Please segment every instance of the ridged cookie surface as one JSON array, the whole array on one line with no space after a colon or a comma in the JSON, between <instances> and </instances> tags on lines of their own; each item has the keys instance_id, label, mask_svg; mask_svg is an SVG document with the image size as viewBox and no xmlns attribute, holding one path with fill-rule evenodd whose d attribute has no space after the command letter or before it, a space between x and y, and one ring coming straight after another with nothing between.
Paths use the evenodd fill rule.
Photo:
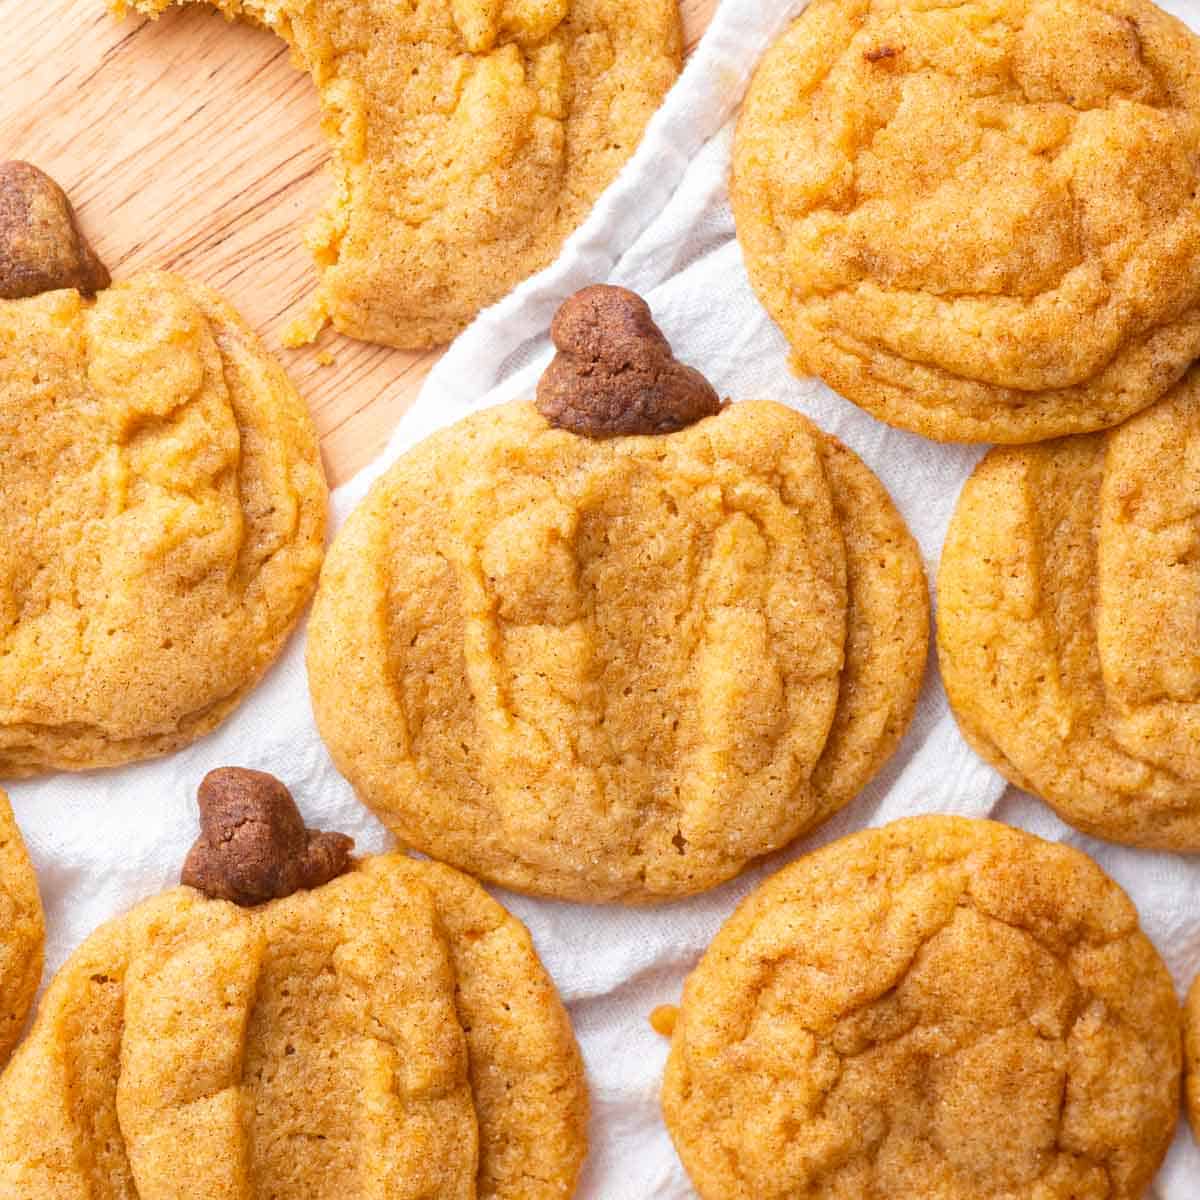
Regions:
<instances>
[{"instance_id":1,"label":"ridged cookie surface","mask_svg":"<svg viewBox=\"0 0 1200 1200\"><path fill-rule=\"evenodd\" d=\"M483 308L499 300L522 279L548 264L637 147L645 126L679 73L683 38L677 0L279 0L214 0L221 12L271 28L291 46L295 62L314 78L332 151L333 193L307 238L322 275L313 313L297 336L314 336L326 319L351 336L410 349L448 342ZM155 16L180 0L110 0L110 8Z\"/></svg>"},{"instance_id":2,"label":"ridged cookie surface","mask_svg":"<svg viewBox=\"0 0 1200 1200\"><path fill-rule=\"evenodd\" d=\"M1141 1200L1170 1144L1178 1113L1181 1056L1179 1010L1172 983L1126 895L1084 854L992 822L926 816L850 836L787 867L752 894L724 926L687 983L667 1065L663 1110L678 1151L703 1200L871 1200L875 1198Z\"/></svg>"},{"instance_id":3,"label":"ridged cookie surface","mask_svg":"<svg viewBox=\"0 0 1200 1200\"><path fill-rule=\"evenodd\" d=\"M578 1052L564 1011L524 929L473 882L442 866L389 855L367 860L332 883L247 911L184 887L154 898L96 932L66 963L42 1002L33 1030L0 1080L0 1193L28 1200L163 1200L204 1195L239 1200L449 1199L544 1200L571 1196L585 1148L586 1097Z\"/></svg>"},{"instance_id":4,"label":"ridged cookie surface","mask_svg":"<svg viewBox=\"0 0 1200 1200\"><path fill-rule=\"evenodd\" d=\"M173 275L145 273L101 292L93 302L67 289L0 304L0 665L0 775L111 765L165 753L210 731L231 711L272 662L312 593L323 552L326 492L312 420L288 379L236 313L214 293Z\"/></svg>"},{"instance_id":5,"label":"ridged cookie surface","mask_svg":"<svg viewBox=\"0 0 1200 1200\"><path fill-rule=\"evenodd\" d=\"M989 453L967 483L950 527L939 574L939 647L942 673L957 719L968 740L1015 783L1042 796L1076 827L1114 841L1188 851L1200 850L1200 525L1200 374L1193 372L1162 402L1115 430Z\"/></svg>"},{"instance_id":6,"label":"ridged cookie surface","mask_svg":"<svg viewBox=\"0 0 1200 1200\"><path fill-rule=\"evenodd\" d=\"M915 706L927 645L928 601L917 547L878 481L856 457L789 408L745 401L674 434L594 439L551 428L530 403L514 403L470 417L405 454L350 518L331 552L310 626L309 669L318 724L342 772L403 842L471 872L519 889L575 899L645 901L700 891L734 875L753 859L783 845L852 799L896 747Z\"/></svg>"},{"instance_id":7,"label":"ridged cookie surface","mask_svg":"<svg viewBox=\"0 0 1200 1200\"><path fill-rule=\"evenodd\" d=\"M0 1068L6 1062L22 1031L41 978L44 946L44 920L36 878L7 796L0 790Z\"/></svg>"},{"instance_id":8,"label":"ridged cookie surface","mask_svg":"<svg viewBox=\"0 0 1200 1200\"><path fill-rule=\"evenodd\" d=\"M793 346L796 370L816 376L879 418L939 440L1020 443L1112 426L1161 397L1200 353L1200 42L1183 24L1145 0L992 0L955 6L908 0L815 0L763 59L742 111L734 156L732 193L739 237L756 291Z\"/></svg>"}]
</instances>

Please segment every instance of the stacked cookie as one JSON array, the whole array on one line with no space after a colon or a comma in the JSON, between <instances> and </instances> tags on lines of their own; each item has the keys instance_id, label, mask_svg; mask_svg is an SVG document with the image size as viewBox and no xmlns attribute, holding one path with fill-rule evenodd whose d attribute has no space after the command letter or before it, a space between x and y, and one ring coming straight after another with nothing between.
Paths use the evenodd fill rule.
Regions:
<instances>
[{"instance_id":1,"label":"stacked cookie","mask_svg":"<svg viewBox=\"0 0 1200 1200\"><path fill-rule=\"evenodd\" d=\"M420 348L442 345L527 276L547 265L635 150L645 126L679 73L683 46L678 0L439 0L424 2L310 0L217 0L225 15L267 27L284 39L317 88L333 158L332 197L307 236L322 278L309 314L288 335L293 345L312 340L327 321L350 336L397 347ZM111 10L155 16L183 0L108 0Z\"/></svg>"}]
</instances>

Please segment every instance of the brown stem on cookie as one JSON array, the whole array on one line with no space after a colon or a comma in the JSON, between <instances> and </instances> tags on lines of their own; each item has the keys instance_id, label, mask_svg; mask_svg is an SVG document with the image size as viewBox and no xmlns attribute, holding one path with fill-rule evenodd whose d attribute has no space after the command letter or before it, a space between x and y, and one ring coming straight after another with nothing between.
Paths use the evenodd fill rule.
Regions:
<instances>
[{"instance_id":1,"label":"brown stem on cookie","mask_svg":"<svg viewBox=\"0 0 1200 1200\"><path fill-rule=\"evenodd\" d=\"M345 835L307 829L287 787L274 776L253 770L229 767L210 771L199 788L201 835L187 855L180 881L214 899L226 900L248 908L305 889L316 888L347 871L354 840Z\"/></svg>"},{"instance_id":2,"label":"brown stem on cookie","mask_svg":"<svg viewBox=\"0 0 1200 1200\"><path fill-rule=\"evenodd\" d=\"M617 287L599 285L586 288L566 300L554 318L550 333L558 353L538 383L537 408L550 424L591 438L672 433L722 410L718 395L700 372L677 361L644 300L633 292Z\"/></svg>"},{"instance_id":3,"label":"brown stem on cookie","mask_svg":"<svg viewBox=\"0 0 1200 1200\"><path fill-rule=\"evenodd\" d=\"M89 296L109 286L111 277L80 231L73 208L63 190L38 168L21 161L0 162L0 299L20 299L55 290L73 288Z\"/></svg>"}]
</instances>

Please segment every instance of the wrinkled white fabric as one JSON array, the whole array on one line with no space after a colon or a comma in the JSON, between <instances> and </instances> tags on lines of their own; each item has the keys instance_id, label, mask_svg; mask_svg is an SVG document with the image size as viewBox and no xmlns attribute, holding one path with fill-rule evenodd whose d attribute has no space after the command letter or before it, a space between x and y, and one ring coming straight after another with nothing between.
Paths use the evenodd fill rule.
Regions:
<instances>
[{"instance_id":1,"label":"wrinkled white fabric","mask_svg":"<svg viewBox=\"0 0 1200 1200\"><path fill-rule=\"evenodd\" d=\"M380 460L335 494L335 525L341 522L377 475L420 438L476 409L531 392L550 351L544 332L563 297L597 280L619 283L645 294L680 358L702 369L725 397L775 399L796 406L855 449L884 481L918 538L931 579L957 493L981 451L932 444L874 421L814 380L798 380L788 372L786 343L752 295L734 234L726 187L734 113L760 53L803 7L803 1L727 0L629 166L553 265L479 318L442 359ZM1104 845L1072 831L1039 802L1010 790L960 740L931 661L914 725L895 758L859 799L810 838L707 896L654 909L632 910L553 903L497 893L528 926L572 1013L587 1062L592 1099L591 1152L580 1195L591 1200L680 1200L693 1195L664 1129L656 1100L667 1046L647 1025L653 1006L678 1000L684 976L742 895L790 858L853 830L922 811L991 816L1086 849L1130 892L1182 991L1200 965L1200 862ZM204 772L231 763L272 771L290 784L310 824L350 832L364 852L387 848L389 839L333 768L313 725L299 635L258 690L218 732L168 759L118 770L12 784L10 792L39 871L49 924L48 969L54 969L98 923L172 883L196 830L195 789ZM1154 1194L1161 1200L1194 1200L1200 1193L1200 1156L1183 1126ZM1166 6L1200 28L1200 0L1178 0Z\"/></svg>"}]
</instances>

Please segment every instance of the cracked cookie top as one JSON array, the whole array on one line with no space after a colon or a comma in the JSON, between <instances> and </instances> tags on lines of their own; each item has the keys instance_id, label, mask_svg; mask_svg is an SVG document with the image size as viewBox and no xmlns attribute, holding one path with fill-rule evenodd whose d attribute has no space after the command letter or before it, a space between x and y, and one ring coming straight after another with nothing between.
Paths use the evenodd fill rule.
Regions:
<instances>
[{"instance_id":1,"label":"cracked cookie top","mask_svg":"<svg viewBox=\"0 0 1200 1200\"><path fill-rule=\"evenodd\" d=\"M992 822L925 816L851 836L792 864L752 894L725 925L688 982L673 1038L663 1095L664 1113L682 1159L704 1200L765 1200L921 1196L968 1200L1005 1196L1140 1200L1167 1149L1177 1120L1181 1060L1179 1011L1172 982L1124 893L1080 852Z\"/></svg>"},{"instance_id":2,"label":"cracked cookie top","mask_svg":"<svg viewBox=\"0 0 1200 1200\"><path fill-rule=\"evenodd\" d=\"M235 1200L320 1200L385 1195L396 1200L562 1200L572 1194L585 1149L586 1096L579 1056L565 1012L522 927L472 881L436 864L389 855L365 860L329 884L247 909L181 887L149 901L97 931L67 962L47 991L32 1031L0 1080L0 1193L27 1200L218 1195Z\"/></svg>"},{"instance_id":3,"label":"cracked cookie top","mask_svg":"<svg viewBox=\"0 0 1200 1200\"><path fill-rule=\"evenodd\" d=\"M924 664L928 617L924 576L916 547L882 487L857 458L792 409L747 400L667 435L595 437L552 427L531 403L520 402L477 413L405 454L350 518L331 551L310 624L309 671L319 728L342 772L404 843L507 887L580 900L641 902L696 892L721 882L849 802L895 748L911 716Z\"/></svg>"},{"instance_id":4,"label":"cracked cookie top","mask_svg":"<svg viewBox=\"0 0 1200 1200\"><path fill-rule=\"evenodd\" d=\"M222 13L269 27L291 45L296 64L313 76L332 153L333 193L307 237L322 276L312 312L289 336L309 341L327 319L351 336L407 349L447 343L479 312L552 260L639 143L645 125L678 75L683 50L678 0L249 0L215 0ZM155 16L180 0L110 0L110 8Z\"/></svg>"},{"instance_id":5,"label":"cracked cookie top","mask_svg":"<svg viewBox=\"0 0 1200 1200\"><path fill-rule=\"evenodd\" d=\"M35 873L6 795L0 790L0 1069L5 1064L25 1025L42 973L44 941L44 920Z\"/></svg>"},{"instance_id":6,"label":"cracked cookie top","mask_svg":"<svg viewBox=\"0 0 1200 1200\"><path fill-rule=\"evenodd\" d=\"M81 769L124 762L170 751L209 731L228 714L274 659L312 592L323 552L326 492L312 420L288 379L236 313L214 293L174 276L151 272L105 289L91 302L70 288L0 303L0 680L0 774L15 776L50 769Z\"/></svg>"},{"instance_id":7,"label":"cracked cookie top","mask_svg":"<svg viewBox=\"0 0 1200 1200\"><path fill-rule=\"evenodd\" d=\"M733 195L739 235L756 291L792 343L797 371L816 375L877 417L941 440L1024 442L1114 425L1162 396L1200 352L1200 43L1182 24L1144 0L980 0L976 3L919 3L914 0L816 0L763 59L742 112L734 157Z\"/></svg>"},{"instance_id":8,"label":"cracked cookie top","mask_svg":"<svg viewBox=\"0 0 1200 1200\"><path fill-rule=\"evenodd\" d=\"M1193 371L1161 402L1115 430L991 452L965 486L948 533L939 574L941 672L960 727L975 747L1015 783L1047 799L1066 820L1097 836L1121 842L1187 851L1200 849L1200 622L1200 372Z\"/></svg>"}]
</instances>

